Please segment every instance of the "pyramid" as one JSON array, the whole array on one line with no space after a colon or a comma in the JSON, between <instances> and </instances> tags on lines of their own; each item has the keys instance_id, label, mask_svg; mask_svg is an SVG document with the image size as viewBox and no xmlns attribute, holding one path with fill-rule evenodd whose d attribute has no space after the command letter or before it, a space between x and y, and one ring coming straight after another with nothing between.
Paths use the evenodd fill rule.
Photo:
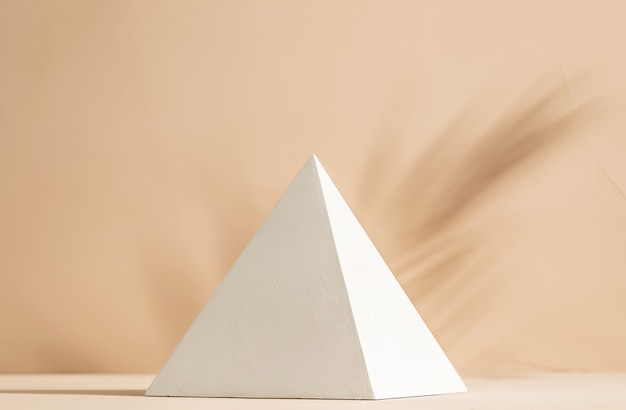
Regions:
<instances>
[{"instance_id":1,"label":"pyramid","mask_svg":"<svg viewBox=\"0 0 626 410\"><path fill-rule=\"evenodd\" d=\"M184 336L147 391L149 396L365 399L378 399L452 393L466 391L464 384L316 157L312 157L305 165L253 237Z\"/></svg>"}]
</instances>

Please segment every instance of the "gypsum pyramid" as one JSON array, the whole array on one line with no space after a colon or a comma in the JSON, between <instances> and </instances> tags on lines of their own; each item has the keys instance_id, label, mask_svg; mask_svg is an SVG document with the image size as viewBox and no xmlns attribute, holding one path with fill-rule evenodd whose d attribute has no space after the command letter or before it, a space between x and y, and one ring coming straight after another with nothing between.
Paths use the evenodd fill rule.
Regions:
<instances>
[{"instance_id":1,"label":"gypsum pyramid","mask_svg":"<svg viewBox=\"0 0 626 410\"><path fill-rule=\"evenodd\" d=\"M379 399L464 392L466 388L459 376L316 157L311 157L272 210L186 333L145 394L151 396L364 399Z\"/></svg>"}]
</instances>

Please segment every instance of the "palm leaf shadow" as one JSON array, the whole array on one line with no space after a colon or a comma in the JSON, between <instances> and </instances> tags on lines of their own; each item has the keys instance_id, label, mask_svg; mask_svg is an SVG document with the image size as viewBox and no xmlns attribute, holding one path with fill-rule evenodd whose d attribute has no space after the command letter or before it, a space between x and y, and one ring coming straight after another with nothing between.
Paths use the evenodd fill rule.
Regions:
<instances>
[{"instance_id":1,"label":"palm leaf shadow","mask_svg":"<svg viewBox=\"0 0 626 410\"><path fill-rule=\"evenodd\" d=\"M582 122L597 112L598 103L591 100L573 107L567 89L559 84L539 93L534 89L521 96L513 106L487 129L481 132L473 131L471 124L471 109L459 116L444 131L437 135L395 186L382 210L388 231L398 236L392 242L404 244L395 260L389 263L401 282L407 282L410 276L412 284L404 287L414 301L428 296L433 288L445 286L450 291L438 292L439 297L459 299L459 295L450 293L455 289L466 289L472 293L472 301L488 296L497 281L490 281L491 285L477 282L474 269L483 269L488 258L481 257L481 251L493 250L487 239L473 231L464 232L463 223L467 215L483 201L492 197L503 184L524 168L536 164L554 148L562 145L573 139ZM385 174L380 171L393 166L398 148L388 144L388 139L379 138L380 143L374 146L364 180L368 182L362 201L374 204L381 199L379 192L388 188L390 184L374 174ZM457 310L448 312L450 321L454 314L463 314ZM452 286L446 286L444 282L452 282Z\"/></svg>"}]
</instances>

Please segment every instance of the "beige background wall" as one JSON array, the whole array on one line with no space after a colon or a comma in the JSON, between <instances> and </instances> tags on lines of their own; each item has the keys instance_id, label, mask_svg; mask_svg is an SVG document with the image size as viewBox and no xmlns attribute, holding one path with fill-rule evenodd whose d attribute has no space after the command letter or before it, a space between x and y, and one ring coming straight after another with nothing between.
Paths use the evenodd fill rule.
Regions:
<instances>
[{"instance_id":1,"label":"beige background wall","mask_svg":"<svg viewBox=\"0 0 626 410\"><path fill-rule=\"evenodd\" d=\"M572 370L626 370L626 79L626 3L619 1L393 1L389 2L4 1L0 3L0 372L156 372L276 200L311 154L318 155L453 362L463 373Z\"/></svg>"}]
</instances>

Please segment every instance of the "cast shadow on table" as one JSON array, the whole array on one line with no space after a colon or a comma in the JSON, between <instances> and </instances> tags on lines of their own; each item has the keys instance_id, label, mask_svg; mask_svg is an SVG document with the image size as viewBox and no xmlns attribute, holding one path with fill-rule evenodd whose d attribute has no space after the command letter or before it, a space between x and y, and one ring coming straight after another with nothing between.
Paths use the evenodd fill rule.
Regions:
<instances>
[{"instance_id":1,"label":"cast shadow on table","mask_svg":"<svg viewBox=\"0 0 626 410\"><path fill-rule=\"evenodd\" d=\"M5 390L0 390L0 394L23 394L46 395L80 395L103 396L145 396L145 390L139 389L63 389L7 389Z\"/></svg>"}]
</instances>

